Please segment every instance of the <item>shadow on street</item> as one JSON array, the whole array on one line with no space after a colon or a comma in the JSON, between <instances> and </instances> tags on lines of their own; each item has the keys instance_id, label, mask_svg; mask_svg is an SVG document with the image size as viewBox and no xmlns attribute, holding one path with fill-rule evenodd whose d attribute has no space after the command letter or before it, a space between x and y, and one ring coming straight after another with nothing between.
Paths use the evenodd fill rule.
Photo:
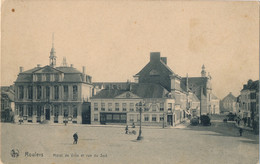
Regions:
<instances>
[{"instance_id":1,"label":"shadow on street","mask_svg":"<svg viewBox=\"0 0 260 164\"><path fill-rule=\"evenodd\" d=\"M214 122L213 123L212 121L211 126L201 126L203 125L194 126L188 125L186 129L184 130L202 131L206 131L215 132L215 134L203 134L201 135L218 136L233 137L237 137L246 138L251 140L253 141L249 141L241 140L241 142L256 144L259 144L259 135L255 135L252 131L244 130L243 131L242 136L240 136L239 132L239 128L234 125L236 124L232 123Z\"/></svg>"}]
</instances>

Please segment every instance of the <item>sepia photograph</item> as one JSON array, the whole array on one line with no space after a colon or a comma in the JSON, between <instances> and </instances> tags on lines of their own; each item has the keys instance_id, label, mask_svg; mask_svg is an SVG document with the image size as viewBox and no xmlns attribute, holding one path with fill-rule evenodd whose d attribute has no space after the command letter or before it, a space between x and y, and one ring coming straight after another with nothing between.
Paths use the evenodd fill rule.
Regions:
<instances>
[{"instance_id":1,"label":"sepia photograph","mask_svg":"<svg viewBox=\"0 0 260 164\"><path fill-rule=\"evenodd\" d=\"M143 0L139 1L121 0L2 0L1 13L1 72L0 89L1 93L0 152L1 163L6 164L176 164L259 164L259 158L259 2L255 1L171 0Z\"/></svg>"}]
</instances>

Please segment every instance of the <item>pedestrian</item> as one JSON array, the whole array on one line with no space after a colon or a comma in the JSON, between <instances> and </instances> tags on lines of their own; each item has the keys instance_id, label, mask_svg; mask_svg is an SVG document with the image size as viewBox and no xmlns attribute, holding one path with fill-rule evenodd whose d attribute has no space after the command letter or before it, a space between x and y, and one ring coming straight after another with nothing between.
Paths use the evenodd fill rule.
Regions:
<instances>
[{"instance_id":1,"label":"pedestrian","mask_svg":"<svg viewBox=\"0 0 260 164\"><path fill-rule=\"evenodd\" d=\"M135 128L135 124L133 122L132 127L133 128Z\"/></svg>"},{"instance_id":2,"label":"pedestrian","mask_svg":"<svg viewBox=\"0 0 260 164\"><path fill-rule=\"evenodd\" d=\"M128 134L128 125L126 125L125 132L125 134Z\"/></svg>"},{"instance_id":3,"label":"pedestrian","mask_svg":"<svg viewBox=\"0 0 260 164\"><path fill-rule=\"evenodd\" d=\"M240 136L242 136L243 130L241 127L239 130Z\"/></svg>"},{"instance_id":4,"label":"pedestrian","mask_svg":"<svg viewBox=\"0 0 260 164\"><path fill-rule=\"evenodd\" d=\"M77 131L73 136L74 140L73 144L77 144L78 138Z\"/></svg>"}]
</instances>

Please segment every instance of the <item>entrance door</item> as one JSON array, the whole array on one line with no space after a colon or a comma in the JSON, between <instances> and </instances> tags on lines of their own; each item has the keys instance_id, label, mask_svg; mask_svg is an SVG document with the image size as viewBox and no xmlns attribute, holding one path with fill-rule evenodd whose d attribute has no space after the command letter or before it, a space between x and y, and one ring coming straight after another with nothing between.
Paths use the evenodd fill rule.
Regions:
<instances>
[{"instance_id":1,"label":"entrance door","mask_svg":"<svg viewBox=\"0 0 260 164\"><path fill-rule=\"evenodd\" d=\"M167 124L172 126L173 124L172 119L172 115L167 115Z\"/></svg>"},{"instance_id":2,"label":"entrance door","mask_svg":"<svg viewBox=\"0 0 260 164\"><path fill-rule=\"evenodd\" d=\"M50 120L50 109L46 109L45 118L46 120Z\"/></svg>"},{"instance_id":3,"label":"entrance door","mask_svg":"<svg viewBox=\"0 0 260 164\"><path fill-rule=\"evenodd\" d=\"M82 124L90 124L91 122L91 112L90 107L91 107L89 102L84 102L82 108Z\"/></svg>"}]
</instances>

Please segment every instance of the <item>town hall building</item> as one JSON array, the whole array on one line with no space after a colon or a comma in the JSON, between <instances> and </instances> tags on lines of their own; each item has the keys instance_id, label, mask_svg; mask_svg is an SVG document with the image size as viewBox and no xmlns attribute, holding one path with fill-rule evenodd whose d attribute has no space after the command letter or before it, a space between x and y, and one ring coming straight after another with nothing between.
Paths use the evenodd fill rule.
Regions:
<instances>
[{"instance_id":1,"label":"town hall building","mask_svg":"<svg viewBox=\"0 0 260 164\"><path fill-rule=\"evenodd\" d=\"M38 66L24 72L23 67L20 67L20 72L15 82L15 122L42 123L75 123L79 124L84 123L90 123L90 104L89 100L92 95L93 88L92 81L92 77L86 74L84 66L81 72L72 66L74 65L68 66L64 57L62 66L56 66L56 53L53 45L49 57L49 65L44 66L36 65Z\"/></svg>"}]
</instances>

